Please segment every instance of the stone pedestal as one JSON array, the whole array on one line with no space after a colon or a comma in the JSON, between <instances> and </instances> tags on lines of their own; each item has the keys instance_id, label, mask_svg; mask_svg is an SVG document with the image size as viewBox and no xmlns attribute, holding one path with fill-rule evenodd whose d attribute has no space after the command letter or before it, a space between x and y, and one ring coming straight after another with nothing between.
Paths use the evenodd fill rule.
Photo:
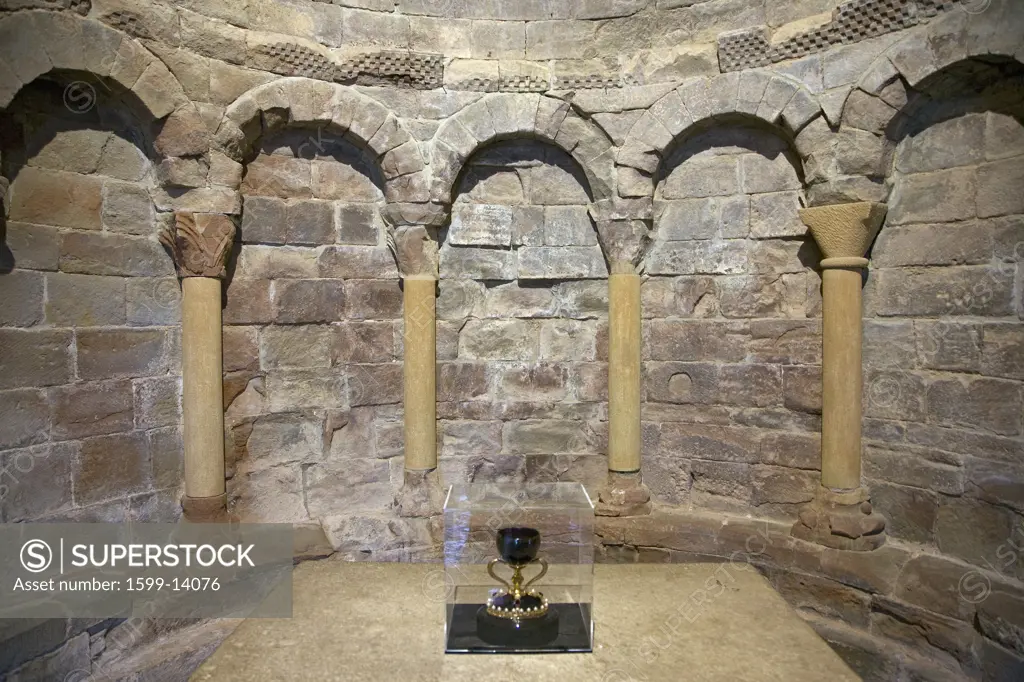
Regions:
<instances>
[{"instance_id":1,"label":"stone pedestal","mask_svg":"<svg viewBox=\"0 0 1024 682\"><path fill-rule=\"evenodd\" d=\"M225 274L225 264L235 233L234 221L226 215L178 213L175 228L160 235L161 241L171 252L182 281L182 401L184 444L185 496L182 501L185 519L195 522L221 522L227 520L225 479L222 356L221 280Z\"/></svg>"},{"instance_id":2,"label":"stone pedestal","mask_svg":"<svg viewBox=\"0 0 1024 682\"><path fill-rule=\"evenodd\" d=\"M863 257L881 226L885 213L884 205L865 202L800 210L801 219L807 224L823 252L822 365L823 387L821 487L815 501L803 509L793 529L794 536L839 549L870 550L884 543L885 518L873 511L867 491L861 486L862 352L862 275L869 262Z\"/></svg>"},{"instance_id":3,"label":"stone pedestal","mask_svg":"<svg viewBox=\"0 0 1024 682\"><path fill-rule=\"evenodd\" d=\"M643 483L641 473L637 472L624 473L609 471L608 478L605 486L600 490L595 512L598 516L633 516L650 514L652 509L649 488Z\"/></svg>"}]
</instances>

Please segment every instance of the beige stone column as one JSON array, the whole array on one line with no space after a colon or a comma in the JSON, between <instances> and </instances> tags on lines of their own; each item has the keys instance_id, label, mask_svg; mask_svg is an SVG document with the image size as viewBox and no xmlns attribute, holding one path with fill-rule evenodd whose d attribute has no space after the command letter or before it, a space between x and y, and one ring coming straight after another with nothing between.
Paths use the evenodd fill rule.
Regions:
<instances>
[{"instance_id":1,"label":"beige stone column","mask_svg":"<svg viewBox=\"0 0 1024 682\"><path fill-rule=\"evenodd\" d=\"M400 206L390 205L385 211L385 219L393 226L388 236L403 279L404 363L404 461L403 484L395 502L400 514L407 517L427 517L440 513L443 500L443 493L438 472L436 411L436 301L438 278L438 253L435 225L444 219L445 213L431 213L428 224L419 224L409 219Z\"/></svg>"},{"instance_id":2,"label":"beige stone column","mask_svg":"<svg viewBox=\"0 0 1024 682\"><path fill-rule=\"evenodd\" d=\"M651 512L650 492L642 478L641 387L642 368L641 277L637 268L643 257L650 231L651 207L649 202L605 200L591 205L589 209L596 226L600 243L609 267L608 291L609 303L608 333L609 337L608 380L609 435L608 444L608 480L599 492L596 513L603 516L620 516L646 514Z\"/></svg>"},{"instance_id":3,"label":"beige stone column","mask_svg":"<svg viewBox=\"0 0 1024 682\"><path fill-rule=\"evenodd\" d=\"M404 278L404 393L405 469L409 471L429 471L437 468L436 427L436 377L435 296L437 280L431 275L411 275Z\"/></svg>"},{"instance_id":4,"label":"beige stone column","mask_svg":"<svg viewBox=\"0 0 1024 682\"><path fill-rule=\"evenodd\" d=\"M640 278L627 263L630 272L613 272L609 278L609 352L608 375L609 427L608 469L617 473L637 473L641 466L641 426L640 403L641 341Z\"/></svg>"},{"instance_id":5,"label":"beige stone column","mask_svg":"<svg viewBox=\"0 0 1024 682\"><path fill-rule=\"evenodd\" d=\"M192 521L226 521L222 356L221 293L226 261L235 233L235 223L225 215L177 213L175 229L160 234L161 241L171 250L182 284L182 403L184 438L185 494L182 503L186 519Z\"/></svg>"},{"instance_id":6,"label":"beige stone column","mask_svg":"<svg viewBox=\"0 0 1024 682\"><path fill-rule=\"evenodd\" d=\"M799 214L816 240L825 257L822 261L822 423L821 486L816 500L802 510L793 530L793 535L839 549L868 550L878 547L884 542L885 519L872 510L867 491L861 485L862 354L862 278L869 261L863 257L880 229L886 210L884 205L861 202L848 204L802 209Z\"/></svg>"}]
</instances>

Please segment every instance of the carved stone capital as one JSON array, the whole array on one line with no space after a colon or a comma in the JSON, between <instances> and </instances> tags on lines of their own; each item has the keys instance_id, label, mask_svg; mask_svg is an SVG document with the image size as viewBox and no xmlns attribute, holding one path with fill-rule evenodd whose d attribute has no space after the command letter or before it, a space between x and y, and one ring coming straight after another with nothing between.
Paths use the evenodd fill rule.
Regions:
<instances>
[{"instance_id":1,"label":"carved stone capital","mask_svg":"<svg viewBox=\"0 0 1024 682\"><path fill-rule=\"evenodd\" d=\"M226 273L226 263L235 237L236 229L235 223L231 216L220 214L209 214L182 212L176 212L175 217L175 226L164 230L159 235L160 241L171 253L180 277L203 277L224 279Z\"/></svg>"},{"instance_id":2,"label":"carved stone capital","mask_svg":"<svg viewBox=\"0 0 1024 682\"><path fill-rule=\"evenodd\" d=\"M421 225L397 226L389 230L387 236L388 244L394 255L398 264L400 272L403 277L414 276L430 276L437 279L439 263L439 256L437 234L437 228Z\"/></svg>"},{"instance_id":3,"label":"carved stone capital","mask_svg":"<svg viewBox=\"0 0 1024 682\"><path fill-rule=\"evenodd\" d=\"M611 274L629 274L636 273L649 247L651 240L652 202L647 198L641 199L607 199L590 204L589 212L596 225L599 241Z\"/></svg>"},{"instance_id":4,"label":"carved stone capital","mask_svg":"<svg viewBox=\"0 0 1024 682\"><path fill-rule=\"evenodd\" d=\"M886 538L885 530L886 518L874 511L866 489L862 487L852 491L835 491L822 487L816 499L799 511L799 519L793 526L792 533L794 537L837 549L856 551L869 551L884 545Z\"/></svg>"},{"instance_id":5,"label":"carved stone capital","mask_svg":"<svg viewBox=\"0 0 1024 682\"><path fill-rule=\"evenodd\" d=\"M869 202L856 202L800 209L799 214L802 221L810 230L825 258L860 258L864 256L881 228L887 209L885 204Z\"/></svg>"},{"instance_id":6,"label":"carved stone capital","mask_svg":"<svg viewBox=\"0 0 1024 682\"><path fill-rule=\"evenodd\" d=\"M600 491L595 513L600 516L632 516L647 515L651 513L650 490L643 482L640 472L630 473L625 473L609 471L607 483Z\"/></svg>"},{"instance_id":7,"label":"carved stone capital","mask_svg":"<svg viewBox=\"0 0 1024 682\"><path fill-rule=\"evenodd\" d=\"M448 219L450 212L450 206L442 203L401 203L389 202L380 210L386 223L395 228L406 226L420 226L437 228L443 226Z\"/></svg>"}]
</instances>

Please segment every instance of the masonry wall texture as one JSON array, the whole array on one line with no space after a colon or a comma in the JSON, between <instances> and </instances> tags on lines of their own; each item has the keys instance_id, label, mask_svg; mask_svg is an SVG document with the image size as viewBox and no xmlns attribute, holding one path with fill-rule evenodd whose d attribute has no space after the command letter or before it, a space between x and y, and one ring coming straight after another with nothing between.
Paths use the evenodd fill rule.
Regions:
<instances>
[{"instance_id":1,"label":"masonry wall texture","mask_svg":"<svg viewBox=\"0 0 1024 682\"><path fill-rule=\"evenodd\" d=\"M1012 0L805 0L793 2L726 0L334 1L0 0L0 453L0 521L171 521L179 518L182 485L180 289L173 262L156 239L177 210L230 215L239 226L224 286L223 368L229 510L244 521L286 522L325 533L338 559L422 561L438 559L441 519L400 515L397 500L403 484L403 275L437 272L437 447L441 481L581 481L594 496L606 477L609 264L631 260L642 274L643 475L655 501L652 515L599 520L600 561L724 560L742 553L866 680L1015 680L1024 677L1024 180L1024 7ZM863 480L887 522L887 544L873 552L843 552L792 538L791 523L820 488L822 255L798 216L799 207L881 201L889 207L864 282ZM71 671L113 669L132 651L116 641L123 625L74 619L3 628L0 671L12 680L61 679ZM163 641L155 625L138 644ZM630 225L625 238L608 223Z\"/></svg>"}]
</instances>

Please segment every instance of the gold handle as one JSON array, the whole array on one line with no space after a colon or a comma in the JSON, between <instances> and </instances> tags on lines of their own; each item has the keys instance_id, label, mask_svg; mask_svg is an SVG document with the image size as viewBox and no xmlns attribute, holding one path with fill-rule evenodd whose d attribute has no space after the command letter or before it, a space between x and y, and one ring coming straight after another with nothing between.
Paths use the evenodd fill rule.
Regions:
<instances>
[{"instance_id":1,"label":"gold handle","mask_svg":"<svg viewBox=\"0 0 1024 682\"><path fill-rule=\"evenodd\" d=\"M531 585L539 580L547 573L548 569L548 564L544 558L539 558L535 561L542 566L542 570L533 578L526 583L523 587L523 589L527 589Z\"/></svg>"},{"instance_id":2,"label":"gold handle","mask_svg":"<svg viewBox=\"0 0 1024 682\"><path fill-rule=\"evenodd\" d=\"M495 558L490 561L487 566L487 571L490 576L503 585L508 591L512 592L512 586L505 580L496 574L493 570L494 566L499 563L504 564L505 562L499 558Z\"/></svg>"}]
</instances>

